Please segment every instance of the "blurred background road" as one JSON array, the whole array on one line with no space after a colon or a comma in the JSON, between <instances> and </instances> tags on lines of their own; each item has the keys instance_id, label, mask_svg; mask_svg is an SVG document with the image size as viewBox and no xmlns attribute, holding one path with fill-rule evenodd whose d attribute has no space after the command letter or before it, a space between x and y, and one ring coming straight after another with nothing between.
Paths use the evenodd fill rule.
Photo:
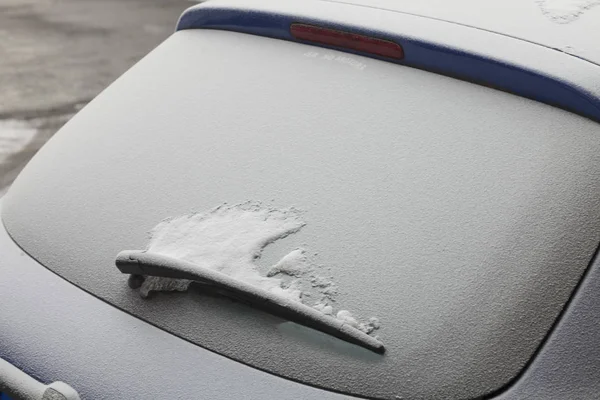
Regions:
<instances>
[{"instance_id":1,"label":"blurred background road","mask_svg":"<svg viewBox=\"0 0 600 400\"><path fill-rule=\"evenodd\" d=\"M73 114L173 32L178 17L185 8L194 4L188 0L1 0L0 5L0 197L22 168L48 138L54 134Z\"/></svg>"}]
</instances>

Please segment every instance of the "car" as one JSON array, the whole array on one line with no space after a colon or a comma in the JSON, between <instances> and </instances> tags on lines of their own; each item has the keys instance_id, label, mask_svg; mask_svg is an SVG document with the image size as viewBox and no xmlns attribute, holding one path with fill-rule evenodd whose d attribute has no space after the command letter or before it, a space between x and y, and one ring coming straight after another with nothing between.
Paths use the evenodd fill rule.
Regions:
<instances>
[{"instance_id":1,"label":"car","mask_svg":"<svg viewBox=\"0 0 600 400\"><path fill-rule=\"evenodd\" d=\"M595 259L600 237L600 55L590 32L593 3L565 15L553 12L547 1L521 7L514 1L489 6L470 1L444 2L213 0L188 8L179 19L177 31L80 111L32 159L0 202L0 392L12 399L406 399L600 399L600 267Z\"/></svg>"}]
</instances>

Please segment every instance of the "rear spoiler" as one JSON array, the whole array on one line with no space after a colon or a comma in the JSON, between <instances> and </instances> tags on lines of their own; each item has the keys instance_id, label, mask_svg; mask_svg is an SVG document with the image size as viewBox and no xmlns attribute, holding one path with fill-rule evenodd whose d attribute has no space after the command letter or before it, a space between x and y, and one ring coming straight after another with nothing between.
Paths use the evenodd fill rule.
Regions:
<instances>
[{"instance_id":1,"label":"rear spoiler","mask_svg":"<svg viewBox=\"0 0 600 400\"><path fill-rule=\"evenodd\" d=\"M491 87L558 107L600 122L600 66L593 63L541 45L504 35L458 24L395 11L328 1L303 0L299 1L264 0L212 0L190 8L183 13L177 24L177 30L200 29L219 29L315 45L366 56L437 73ZM301 24L338 32L342 35L362 36L395 43L401 46L404 54L402 59L381 56L356 50L302 39L292 34L291 27Z\"/></svg>"}]
</instances>

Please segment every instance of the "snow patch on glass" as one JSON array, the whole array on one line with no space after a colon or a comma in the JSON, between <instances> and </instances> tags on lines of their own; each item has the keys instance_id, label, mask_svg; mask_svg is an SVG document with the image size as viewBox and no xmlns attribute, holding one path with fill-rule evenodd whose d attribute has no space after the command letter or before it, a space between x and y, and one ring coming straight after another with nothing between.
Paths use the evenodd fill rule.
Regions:
<instances>
[{"instance_id":1,"label":"snow patch on glass","mask_svg":"<svg viewBox=\"0 0 600 400\"><path fill-rule=\"evenodd\" d=\"M163 220L150 233L150 240L145 250L183 260L215 270L234 278L292 300L308 304L327 315L338 318L367 333L371 333L380 326L373 318L366 323L358 322L347 310L340 310L336 315L333 309L337 288L332 279L317 274L320 268L312 263L306 250L302 248L296 248L284 256L267 271L266 276L262 275L256 262L261 256L263 250L267 245L297 232L305 225L300 212L294 208L278 209L265 206L258 202L248 202L243 204L231 205L224 204L204 213L193 213ZM145 298L151 291L186 291L192 281L187 280L159 277L146 277L139 291Z\"/></svg>"}]
</instances>

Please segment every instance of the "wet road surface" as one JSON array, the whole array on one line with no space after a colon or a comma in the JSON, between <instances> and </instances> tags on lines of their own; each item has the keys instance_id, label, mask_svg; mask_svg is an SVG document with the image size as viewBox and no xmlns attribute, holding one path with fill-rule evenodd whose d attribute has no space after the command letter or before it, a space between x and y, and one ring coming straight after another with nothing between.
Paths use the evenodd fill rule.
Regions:
<instances>
[{"instance_id":1,"label":"wet road surface","mask_svg":"<svg viewBox=\"0 0 600 400\"><path fill-rule=\"evenodd\" d=\"M73 114L173 32L178 16L193 3L187 0L3 0L0 4L0 196L37 151Z\"/></svg>"}]
</instances>

